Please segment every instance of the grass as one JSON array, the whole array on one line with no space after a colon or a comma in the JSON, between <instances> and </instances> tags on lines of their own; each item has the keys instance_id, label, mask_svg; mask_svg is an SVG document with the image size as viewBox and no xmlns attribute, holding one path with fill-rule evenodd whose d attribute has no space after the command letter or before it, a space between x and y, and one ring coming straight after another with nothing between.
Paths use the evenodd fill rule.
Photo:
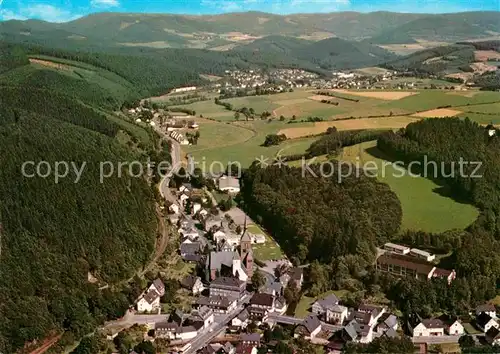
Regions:
<instances>
[{"instance_id":1,"label":"grass","mask_svg":"<svg viewBox=\"0 0 500 354\"><path fill-rule=\"evenodd\" d=\"M492 124L496 125L500 124L500 112L499 110L499 115L492 115L476 113L463 113L458 115L458 117L464 118L468 118L472 121L476 122L480 124Z\"/></svg>"},{"instance_id":2,"label":"grass","mask_svg":"<svg viewBox=\"0 0 500 354\"><path fill-rule=\"evenodd\" d=\"M202 150L198 146L186 147L185 151L192 154L195 161L205 161L207 169L213 164L213 172L218 172L214 162L219 161L225 166L232 161L237 161L241 163L242 167L248 167L258 158L262 156L269 159L268 162L272 164L272 160L281 149L283 155L300 153L304 152L317 137L292 140L286 141L279 145L268 147L261 146L265 139L266 135L276 133L281 129L291 126L283 122L275 121L270 122L258 120L256 121L233 123L225 126L233 129L232 136L227 136L227 139L215 139L212 137L219 133L214 129L210 128L208 123L204 134L204 129L203 124L200 128L201 137L198 144L203 144L202 139L208 139L213 146ZM301 122L293 125L294 126L302 126ZM254 134L248 139L248 133ZM246 141L240 138L244 134ZM224 124L220 123L216 127Z\"/></svg>"},{"instance_id":3,"label":"grass","mask_svg":"<svg viewBox=\"0 0 500 354\"><path fill-rule=\"evenodd\" d=\"M174 106L169 108L174 111L176 108L180 108L194 110L198 116L202 113L203 117L213 118L219 120L234 120L234 112L226 110L223 106L216 105L213 100L209 100L205 101L202 101L180 106Z\"/></svg>"},{"instance_id":4,"label":"grass","mask_svg":"<svg viewBox=\"0 0 500 354\"><path fill-rule=\"evenodd\" d=\"M372 141L345 148L343 153L340 157L341 160L362 164L372 160L378 168L377 177L381 182L387 183L399 198L403 211L402 230L419 230L437 233L452 229L463 229L472 223L480 213L472 205L460 203L446 196L446 189L427 178L421 177L413 177L406 173L400 178L400 172L390 165L383 155L376 147L376 141Z\"/></svg>"},{"instance_id":5,"label":"grass","mask_svg":"<svg viewBox=\"0 0 500 354\"><path fill-rule=\"evenodd\" d=\"M247 227L247 229L250 233L259 234L263 234L266 238L266 242L263 244L255 244L252 246L254 254L254 257L260 261L265 262L265 261L281 259L285 256L279 245L265 232L257 225L253 224Z\"/></svg>"},{"instance_id":6,"label":"grass","mask_svg":"<svg viewBox=\"0 0 500 354\"><path fill-rule=\"evenodd\" d=\"M323 298L329 295L334 294L340 299L346 296L350 292L346 290L332 290L319 295L320 296L314 297L302 296L299 302L296 307L295 312L295 317L300 318L305 318L309 314L312 304L319 299Z\"/></svg>"},{"instance_id":7,"label":"grass","mask_svg":"<svg viewBox=\"0 0 500 354\"><path fill-rule=\"evenodd\" d=\"M490 301L493 304L497 306L500 306L500 295L497 295L494 299Z\"/></svg>"},{"instance_id":8,"label":"grass","mask_svg":"<svg viewBox=\"0 0 500 354\"><path fill-rule=\"evenodd\" d=\"M500 93L496 92L481 91L471 97L469 97L453 94L449 91L435 90L423 90L418 95L410 96L399 100L387 102L379 107L398 108L405 109L414 112L434 109L440 106L465 106L468 104L475 104L495 102L500 102Z\"/></svg>"},{"instance_id":9,"label":"grass","mask_svg":"<svg viewBox=\"0 0 500 354\"><path fill-rule=\"evenodd\" d=\"M466 333L471 334L480 334L481 332L474 327L473 327L471 323L462 323L463 326Z\"/></svg>"}]
</instances>

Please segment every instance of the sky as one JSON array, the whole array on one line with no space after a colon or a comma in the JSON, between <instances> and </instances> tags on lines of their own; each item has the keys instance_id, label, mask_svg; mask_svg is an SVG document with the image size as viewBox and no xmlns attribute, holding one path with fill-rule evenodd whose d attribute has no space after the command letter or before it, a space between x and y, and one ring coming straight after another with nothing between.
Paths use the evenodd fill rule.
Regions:
<instances>
[{"instance_id":1,"label":"sky","mask_svg":"<svg viewBox=\"0 0 500 354\"><path fill-rule=\"evenodd\" d=\"M440 13L485 10L494 11L500 11L500 0L0 0L0 20L19 19L26 19L31 18L45 20L51 22L66 22L92 13L105 11L120 12L163 13L191 14L196 15L248 11L261 11L279 14L302 13L318 13L342 11L358 11L363 12L382 11L426 13Z\"/></svg>"}]
</instances>

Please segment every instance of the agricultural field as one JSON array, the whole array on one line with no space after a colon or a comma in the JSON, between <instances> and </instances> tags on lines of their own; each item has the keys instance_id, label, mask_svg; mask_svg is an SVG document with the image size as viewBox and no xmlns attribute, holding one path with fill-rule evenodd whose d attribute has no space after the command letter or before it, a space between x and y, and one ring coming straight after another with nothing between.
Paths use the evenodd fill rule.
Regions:
<instances>
[{"instance_id":1,"label":"agricultural field","mask_svg":"<svg viewBox=\"0 0 500 354\"><path fill-rule=\"evenodd\" d=\"M382 152L376 148L376 141L372 141L345 148L339 159L343 161L348 161L362 165L372 160L378 167L377 178L381 181L388 184L397 195L401 203L403 211L403 217L401 230L419 230L437 233L452 229L463 229L472 223L479 214L478 210L471 205L458 202L446 196L446 186L441 186L429 179L420 176L414 177L406 173L400 178L401 173L389 164L390 159L386 158Z\"/></svg>"},{"instance_id":2,"label":"agricultural field","mask_svg":"<svg viewBox=\"0 0 500 354\"><path fill-rule=\"evenodd\" d=\"M399 129L407 126L407 125L420 119L416 118L403 116L393 116L395 117L375 118L366 118L342 120L322 122L316 122L311 125L297 127L295 126L286 128L279 131L279 134L284 134L290 139L295 139L307 136L324 133L329 127L336 127L338 131L365 129Z\"/></svg>"},{"instance_id":3,"label":"agricultural field","mask_svg":"<svg viewBox=\"0 0 500 354\"><path fill-rule=\"evenodd\" d=\"M176 108L189 109L195 111L198 116L201 114L206 118L210 118L223 121L226 120L234 120L234 112L226 110L223 106L216 105L213 100L209 100L205 101L202 101L180 106L173 106L168 108L174 112Z\"/></svg>"},{"instance_id":4,"label":"agricultural field","mask_svg":"<svg viewBox=\"0 0 500 354\"><path fill-rule=\"evenodd\" d=\"M237 122L229 124L214 122L205 124L201 124L199 144L195 146L189 146L183 147L183 152L191 154L195 161L205 161L207 167L215 161L220 161L225 167L229 161L240 162L243 167L248 167L258 158L262 157L269 158L268 162L272 164L272 160L278 153L285 155L303 153L318 137L290 140L276 146L267 147L261 146L265 139L266 135L276 133L281 129L289 125L283 122L275 121L270 122L258 120L259 121ZM212 139L212 136L218 135L217 129L224 129L228 139L220 138ZM218 171L214 164L214 172ZM310 123L304 123L304 125L310 125Z\"/></svg>"}]
</instances>

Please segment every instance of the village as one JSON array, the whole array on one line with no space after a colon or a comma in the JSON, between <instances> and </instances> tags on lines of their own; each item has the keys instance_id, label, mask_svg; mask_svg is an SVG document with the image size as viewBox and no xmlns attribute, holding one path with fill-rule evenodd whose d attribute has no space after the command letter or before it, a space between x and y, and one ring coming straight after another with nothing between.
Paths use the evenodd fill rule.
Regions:
<instances>
[{"instance_id":1,"label":"village","mask_svg":"<svg viewBox=\"0 0 500 354\"><path fill-rule=\"evenodd\" d=\"M167 201L165 208L169 222L176 228L179 239L178 253L184 262L195 265L193 273L180 280L180 285L194 297L190 311L174 309L167 313L163 312L161 299L165 294L165 286L161 279L154 280L137 299L135 307L128 315L130 324L139 323L145 326L144 338L151 341L166 340L171 353L193 353L255 354L262 351L271 353L278 342L268 333L283 332L291 338L309 341L314 346L323 348L325 353L340 353L347 343L370 343L376 338L393 338L410 337L415 345L426 349L430 345L457 343L462 336L472 333L473 340L494 345L500 343L500 322L495 305L485 304L477 307L475 313L471 313L472 323L465 323L456 317L444 316L429 318L415 317L405 320L386 306L362 302L356 307L349 306L334 294L319 298L311 304L306 317L298 317L288 311L287 292L300 293L304 283L305 268L293 266L286 258L260 263L254 256L254 248L269 241L266 235L249 231L249 226L255 224L242 210L234 206L226 208L209 207L213 195L204 189L196 188L188 181L177 185L171 182L163 194ZM436 256L429 252L392 243L387 243L379 248L376 269L400 277L410 277L426 281L433 278L441 278L450 283L456 280L456 271L438 268L432 263ZM239 179L225 175L213 180L218 192L234 198L240 190Z\"/></svg>"}]
</instances>

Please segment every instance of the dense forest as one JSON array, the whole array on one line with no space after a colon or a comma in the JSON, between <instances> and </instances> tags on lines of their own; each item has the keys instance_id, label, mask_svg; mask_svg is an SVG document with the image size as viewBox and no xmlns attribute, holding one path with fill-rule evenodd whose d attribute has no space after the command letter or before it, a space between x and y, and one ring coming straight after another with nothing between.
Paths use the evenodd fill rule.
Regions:
<instances>
[{"instance_id":1,"label":"dense forest","mask_svg":"<svg viewBox=\"0 0 500 354\"><path fill-rule=\"evenodd\" d=\"M67 342L91 332L105 319L121 317L135 295L123 292L118 288L98 290L99 284L111 284L128 279L146 264L153 251L157 225L152 187L142 178L132 178L126 169L100 182L100 162L108 161L116 167L119 161L134 161L140 156L117 139L121 125L109 119L89 96L79 95L77 100L70 90L65 94L44 88L40 85L16 85L0 86L0 153L4 158L0 159L0 279L0 352L12 353L33 340L40 340L51 334L65 332ZM1 50L9 55L0 57L0 69L8 74L27 65L27 58L23 48L3 46ZM168 145L158 152L148 151L151 147L144 144L145 152L154 159L168 157ZM55 181L54 170L58 161L61 174L65 174L64 162L70 165L66 177ZM31 161L35 163L25 165L28 176L38 173L44 176L23 177L22 164ZM88 281L90 274L97 279L97 283ZM37 172L37 164L45 160ZM83 85L80 90L92 89Z\"/></svg>"},{"instance_id":2,"label":"dense forest","mask_svg":"<svg viewBox=\"0 0 500 354\"><path fill-rule=\"evenodd\" d=\"M329 262L339 256L363 254L366 261L373 259L376 246L398 231L402 215L400 203L396 196L387 185L378 182L374 179L362 176L357 178L354 173L350 176L342 178L339 184L339 173L347 174L346 170L339 171L336 165L333 171L326 168L322 171L331 177L321 177L319 164L310 167L318 177L308 173L303 176L300 168L280 168L275 166L260 170L255 164L244 173L242 184L242 193L244 205L251 214L270 231L284 249L298 262L317 260Z\"/></svg>"}]
</instances>

